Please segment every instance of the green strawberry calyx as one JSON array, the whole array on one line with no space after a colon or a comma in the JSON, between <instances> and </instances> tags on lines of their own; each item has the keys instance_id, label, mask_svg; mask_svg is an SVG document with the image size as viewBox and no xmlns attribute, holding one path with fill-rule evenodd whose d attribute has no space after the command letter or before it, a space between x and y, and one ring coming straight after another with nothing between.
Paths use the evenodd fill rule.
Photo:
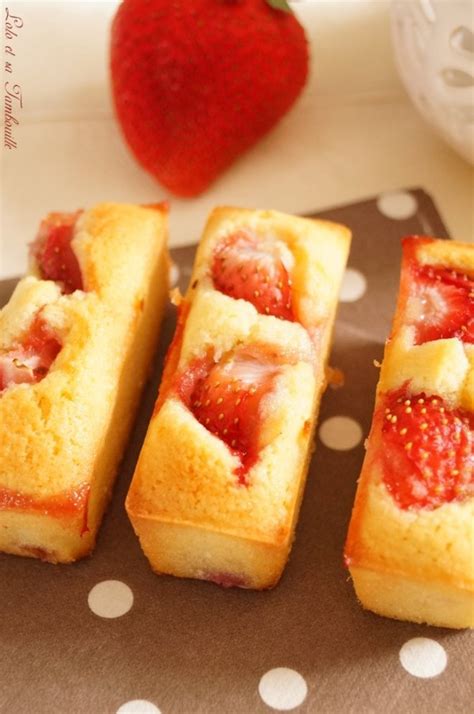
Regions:
<instances>
[{"instance_id":1,"label":"green strawberry calyx","mask_svg":"<svg viewBox=\"0 0 474 714\"><path fill-rule=\"evenodd\" d=\"M266 0L267 4L274 9L284 11L282 12L292 13L292 10L287 1L288 0Z\"/></svg>"}]
</instances>

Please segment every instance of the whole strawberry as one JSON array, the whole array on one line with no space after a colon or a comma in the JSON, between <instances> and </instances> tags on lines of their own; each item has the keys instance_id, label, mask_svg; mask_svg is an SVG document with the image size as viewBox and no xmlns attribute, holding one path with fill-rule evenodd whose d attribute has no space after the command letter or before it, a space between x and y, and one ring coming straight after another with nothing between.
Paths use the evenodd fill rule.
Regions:
<instances>
[{"instance_id":1,"label":"whole strawberry","mask_svg":"<svg viewBox=\"0 0 474 714\"><path fill-rule=\"evenodd\" d=\"M111 57L112 90L117 114L126 139L139 162L163 184L178 195L189 196L199 194L230 164L269 130L289 109L303 88L307 76L308 54L304 31L283 0L124 0L119 7L112 26Z\"/></svg>"}]
</instances>

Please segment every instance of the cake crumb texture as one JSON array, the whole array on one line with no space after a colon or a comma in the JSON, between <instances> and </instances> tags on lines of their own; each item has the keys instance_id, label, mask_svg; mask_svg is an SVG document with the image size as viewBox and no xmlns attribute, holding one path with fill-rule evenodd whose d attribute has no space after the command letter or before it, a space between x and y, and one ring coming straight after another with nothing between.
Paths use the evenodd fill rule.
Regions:
<instances>
[{"instance_id":1,"label":"cake crumb texture","mask_svg":"<svg viewBox=\"0 0 474 714\"><path fill-rule=\"evenodd\" d=\"M239 456L195 417L191 406L184 403L166 371L159 402L150 423L125 506L146 555L156 572L209 580L222 584L261 589L276 585L290 552L309 461L319 403L326 384L325 371L340 285L349 249L350 233L346 228L325 222L293 217L276 212L221 207L212 211L200 242L188 291L184 297L187 317L181 339L176 339L168 359L179 379L210 358L215 365L256 348L274 357L277 374L271 390L263 399L259 411L258 454L241 481L237 476L240 467ZM289 320L262 313L249 301L224 294L213 285L212 268L216 247L236 234L253 236L263 243L274 241L291 278L295 319ZM253 261L252 253L237 271L244 279Z\"/></svg>"},{"instance_id":2,"label":"cake crumb texture","mask_svg":"<svg viewBox=\"0 0 474 714\"><path fill-rule=\"evenodd\" d=\"M461 287L474 278L474 246L449 241L423 238L409 239L404 248L400 293L391 333L385 349L373 421L366 454L359 482L345 549L345 555L357 595L364 607L384 616L445 627L461 628L474 627L474 499L471 492L474 475L474 434L472 429L474 402L474 346L456 336L415 344L417 320L436 323L439 315L450 329L455 320L449 321L451 305L438 298L452 295L451 288L444 290L444 276ZM386 466L383 456L387 449L383 431L384 418L392 421L392 435L397 429L406 454L417 446L389 410L383 411L384 399L398 390L405 391L398 410L410 417L415 407L410 397L417 395L417 414L427 413L426 424L420 423L420 429L447 439L448 429L452 441L441 448L437 442L426 443L426 452L417 451L430 464L431 453L437 453L441 461L435 474L412 461L425 477L421 494L436 477L439 493L443 493L442 474L449 472L448 459L456 458L461 428L467 435L463 453L458 456L461 470L453 465L447 477L458 480L454 490L459 496L429 507L400 507L388 489L384 473ZM421 266L431 266L441 275L439 292L437 286L420 295L410 273L413 259ZM472 318L472 294L467 296L463 318L467 325ZM399 461L397 479L408 482L414 475L404 471L405 467ZM416 444L424 444L422 435L415 433ZM431 313L433 304L438 312Z\"/></svg>"},{"instance_id":3,"label":"cake crumb texture","mask_svg":"<svg viewBox=\"0 0 474 714\"><path fill-rule=\"evenodd\" d=\"M166 245L166 210L116 204L101 204L79 216L72 243L81 267L85 290L62 296L57 284L30 275L20 280L9 303L0 313L0 332L3 350L22 337L37 310L60 338L62 348L46 376L38 383L12 385L0 395L0 550L39 557L57 562L69 562L91 551L138 402L139 395L148 374L168 290L168 259ZM67 505L78 488L83 496L75 499L75 511ZM58 504L62 497L64 505L62 515Z\"/></svg>"}]
</instances>

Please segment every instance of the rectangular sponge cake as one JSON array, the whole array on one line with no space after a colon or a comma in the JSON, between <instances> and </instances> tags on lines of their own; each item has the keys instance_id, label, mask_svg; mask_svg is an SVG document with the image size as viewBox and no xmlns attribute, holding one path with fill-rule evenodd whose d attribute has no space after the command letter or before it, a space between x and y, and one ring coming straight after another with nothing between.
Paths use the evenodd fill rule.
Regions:
<instances>
[{"instance_id":1,"label":"rectangular sponge cake","mask_svg":"<svg viewBox=\"0 0 474 714\"><path fill-rule=\"evenodd\" d=\"M143 207L129 205L103 204L76 214L50 214L42 224L34 249L31 273L19 282L10 301L0 313L0 551L39 558L55 563L73 561L91 552L134 416L140 393L150 368L168 290L167 206Z\"/></svg>"},{"instance_id":2,"label":"rectangular sponge cake","mask_svg":"<svg viewBox=\"0 0 474 714\"><path fill-rule=\"evenodd\" d=\"M179 307L178 327L170 349L157 403L151 420L126 503L128 514L154 572L210 580L222 585L261 589L276 585L289 555L310 457L312 439L321 395L326 385L325 370L340 287L350 244L350 231L333 223L293 217L272 211L219 208L212 211L199 247L189 288Z\"/></svg>"},{"instance_id":3,"label":"rectangular sponge cake","mask_svg":"<svg viewBox=\"0 0 474 714\"><path fill-rule=\"evenodd\" d=\"M358 598L365 608L389 617L444 627L461 628L474 627L474 246L449 241L412 237L404 240L400 292L391 335L387 343L378 387L374 416L347 539L345 554Z\"/></svg>"}]
</instances>

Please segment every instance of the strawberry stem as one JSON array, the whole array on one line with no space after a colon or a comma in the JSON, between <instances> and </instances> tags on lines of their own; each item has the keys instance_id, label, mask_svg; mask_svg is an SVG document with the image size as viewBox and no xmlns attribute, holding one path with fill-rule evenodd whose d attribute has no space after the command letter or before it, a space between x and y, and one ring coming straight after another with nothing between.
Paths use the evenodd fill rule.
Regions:
<instances>
[{"instance_id":1,"label":"strawberry stem","mask_svg":"<svg viewBox=\"0 0 474 714\"><path fill-rule=\"evenodd\" d=\"M266 0L267 4L272 8L278 10L288 13L292 14L292 10L287 1L288 0Z\"/></svg>"}]
</instances>

